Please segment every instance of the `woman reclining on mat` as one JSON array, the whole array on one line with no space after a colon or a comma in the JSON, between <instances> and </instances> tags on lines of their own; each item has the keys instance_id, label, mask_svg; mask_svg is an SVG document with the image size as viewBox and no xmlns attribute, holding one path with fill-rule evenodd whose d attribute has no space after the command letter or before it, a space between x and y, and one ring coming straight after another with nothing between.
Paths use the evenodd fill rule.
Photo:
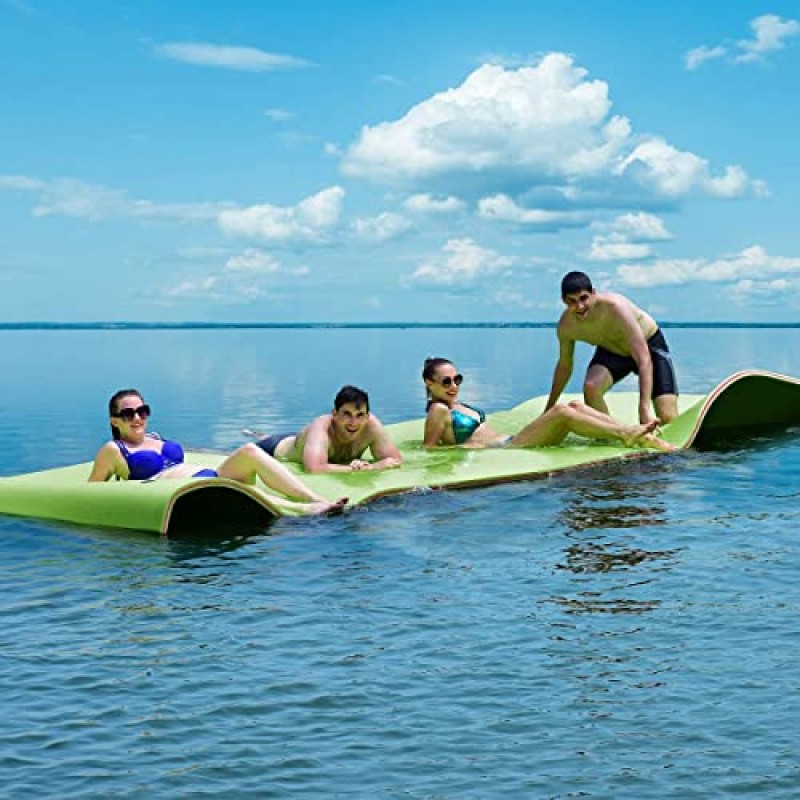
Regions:
<instances>
[{"instance_id":1,"label":"woman reclining on mat","mask_svg":"<svg viewBox=\"0 0 800 800\"><path fill-rule=\"evenodd\" d=\"M542 414L514 435L503 435L492 428L485 420L485 412L459 401L458 395L463 379L451 361L443 358L429 358L425 361L422 375L426 388L428 399L424 439L424 445L429 448L444 445L463 445L469 447L539 447L559 445L569 433L595 439L613 438L619 440L627 447L638 445L661 450L674 450L673 446L654 435L657 421L646 424L627 425L580 402L574 401L567 404L558 404Z\"/></svg>"},{"instance_id":2,"label":"woman reclining on mat","mask_svg":"<svg viewBox=\"0 0 800 800\"><path fill-rule=\"evenodd\" d=\"M101 447L96 455L89 482L106 481L114 477L124 480L139 480L193 477L223 477L254 486L257 476L270 488L290 497L298 498L301 502L282 497L272 497L277 508L308 514L331 513L342 509L348 500L344 497L332 503L313 492L283 465L253 444L246 444L225 459L216 470L199 468L184 463L184 453L181 444L146 433L151 410L137 390L125 389L114 393L109 402L109 413L113 439Z\"/></svg>"}]
</instances>

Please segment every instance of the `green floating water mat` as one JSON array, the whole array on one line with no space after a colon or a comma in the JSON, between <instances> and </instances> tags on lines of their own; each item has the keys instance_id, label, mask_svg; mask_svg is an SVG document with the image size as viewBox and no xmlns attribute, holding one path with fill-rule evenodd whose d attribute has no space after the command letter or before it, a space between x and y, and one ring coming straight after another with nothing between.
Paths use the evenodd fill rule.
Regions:
<instances>
[{"instance_id":1,"label":"green floating water mat","mask_svg":"<svg viewBox=\"0 0 800 800\"><path fill-rule=\"evenodd\" d=\"M0 513L82 524L146 530L169 535L180 535L222 525L263 526L282 514L273 504L271 491L219 478L87 483L91 462L77 465L0 479ZM571 437L560 447L521 449L506 448L482 449L444 448L427 452L421 445L424 423L423 418L387 426L405 459L402 468L371 472L303 475L305 482L326 498L349 497L351 504L363 504L381 497L422 488L465 488L550 476L560 472L612 461L658 455L659 451L633 449ZM800 423L800 380L764 371L745 371L730 376L707 395L681 395L678 418L663 428L663 438L681 448L702 445L730 434L739 436L755 428ZM488 415L493 426L502 433L514 433L542 412L547 398L537 397L506 411ZM607 398L612 415L627 422L637 421L638 393L611 392ZM188 463L214 468L225 456L192 450L185 455Z\"/></svg>"}]
</instances>

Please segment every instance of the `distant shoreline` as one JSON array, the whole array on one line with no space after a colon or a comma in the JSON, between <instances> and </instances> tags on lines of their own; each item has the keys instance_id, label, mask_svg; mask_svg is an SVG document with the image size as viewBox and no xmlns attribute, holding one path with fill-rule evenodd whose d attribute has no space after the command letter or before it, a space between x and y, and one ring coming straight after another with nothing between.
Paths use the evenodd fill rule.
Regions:
<instances>
[{"instance_id":1,"label":"distant shoreline","mask_svg":"<svg viewBox=\"0 0 800 800\"><path fill-rule=\"evenodd\" d=\"M177 330L262 329L505 329L555 329L556 322L363 322L273 322L269 323L247 322L238 323L208 322L161 322L155 323L126 321L122 322L0 322L0 330ZM800 322L779 323L739 322L660 322L662 328L709 329L800 329Z\"/></svg>"}]
</instances>

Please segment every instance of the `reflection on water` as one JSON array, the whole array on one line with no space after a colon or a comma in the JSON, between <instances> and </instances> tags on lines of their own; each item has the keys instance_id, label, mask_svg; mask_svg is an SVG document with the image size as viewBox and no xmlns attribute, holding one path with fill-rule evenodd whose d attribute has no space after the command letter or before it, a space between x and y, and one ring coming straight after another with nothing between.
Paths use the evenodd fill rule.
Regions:
<instances>
[{"instance_id":1,"label":"reflection on water","mask_svg":"<svg viewBox=\"0 0 800 800\"><path fill-rule=\"evenodd\" d=\"M669 551L647 550L631 546L623 542L599 543L590 542L570 545L566 550L566 562L556 564L556 568L569 570L576 573L594 572L599 573L610 572L637 566L648 560L660 560L672 558L676 551Z\"/></svg>"},{"instance_id":2,"label":"reflection on water","mask_svg":"<svg viewBox=\"0 0 800 800\"><path fill-rule=\"evenodd\" d=\"M670 457L655 457L646 461L632 461L621 464L609 464L601 469L586 471L584 482L570 481L571 491L560 516L560 521L568 530L578 533L588 530L600 530L663 525L666 521L662 490L665 477L665 467Z\"/></svg>"},{"instance_id":3,"label":"reflection on water","mask_svg":"<svg viewBox=\"0 0 800 800\"><path fill-rule=\"evenodd\" d=\"M166 540L167 554L170 560L170 566L177 568L191 567L194 563L222 557L233 553L246 545L252 545L257 535L264 535L263 531L259 532L249 530L239 533L233 533L229 531L223 534L215 534L204 531L182 539L170 539Z\"/></svg>"},{"instance_id":4,"label":"reflection on water","mask_svg":"<svg viewBox=\"0 0 800 800\"><path fill-rule=\"evenodd\" d=\"M662 603L658 600L644 601L640 600L615 598L609 599L597 593L585 592L574 598L558 597L551 598L547 601L559 605L566 613L577 614L638 614L654 610Z\"/></svg>"},{"instance_id":5,"label":"reflection on water","mask_svg":"<svg viewBox=\"0 0 800 800\"><path fill-rule=\"evenodd\" d=\"M554 595L548 600L570 614L638 614L651 611L660 605L660 600L641 596L645 591L658 594L658 587L651 584L654 576L652 563L671 564L676 550L649 548L654 534L650 529L666 526L669 522L668 509L664 499L664 484L670 474L664 467L670 462L668 457L657 457L648 460L611 464L585 472L582 477L572 476L567 480L568 490L562 492L563 504L557 515L567 541L562 558L555 565L556 569L578 576L614 574L614 583L593 583L590 591L581 579L572 584L572 593Z\"/></svg>"},{"instance_id":6,"label":"reflection on water","mask_svg":"<svg viewBox=\"0 0 800 800\"><path fill-rule=\"evenodd\" d=\"M563 512L564 521L567 526L577 532L588 530L596 530L612 528L628 528L661 525L665 522L663 507L650 507L620 502L619 484L608 492L586 491L581 498L570 504ZM627 501L635 499L628 496Z\"/></svg>"}]
</instances>

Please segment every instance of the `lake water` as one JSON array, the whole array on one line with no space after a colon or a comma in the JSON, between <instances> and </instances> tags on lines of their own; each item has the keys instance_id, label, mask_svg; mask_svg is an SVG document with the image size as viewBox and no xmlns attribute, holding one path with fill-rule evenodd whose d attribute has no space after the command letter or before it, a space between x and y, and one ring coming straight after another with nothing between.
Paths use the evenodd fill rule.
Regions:
<instances>
[{"instance_id":1,"label":"lake water","mask_svg":"<svg viewBox=\"0 0 800 800\"><path fill-rule=\"evenodd\" d=\"M794 798L800 796L800 662L797 631L800 614L800 429L721 448L617 464L545 480L470 491L422 493L387 499L335 519L281 520L262 535L209 542L172 542L149 535L0 517L0 797L419 798ZM115 388L139 387L154 409L153 427L189 445L230 448L242 443L241 427L290 430L329 408L334 392L347 381L369 388L374 411L387 423L422 414L421 362L426 355L448 355L466 376L462 397L493 411L547 392L557 347L552 329L0 330L3 397L0 403L0 475L90 460L106 436L105 403ZM738 369L759 368L800 376L800 329L679 329L666 329L684 392L704 392ZM579 349L575 391L590 350Z\"/></svg>"}]
</instances>

